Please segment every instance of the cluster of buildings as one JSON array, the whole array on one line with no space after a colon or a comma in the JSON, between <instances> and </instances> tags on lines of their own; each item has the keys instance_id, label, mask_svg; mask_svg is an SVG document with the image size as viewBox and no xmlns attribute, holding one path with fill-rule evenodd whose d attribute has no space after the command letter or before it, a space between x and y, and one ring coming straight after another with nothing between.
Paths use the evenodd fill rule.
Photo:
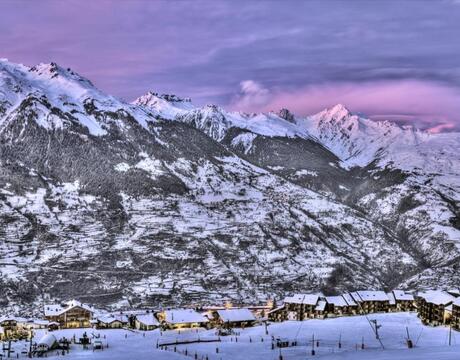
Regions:
<instances>
[{"instance_id":1,"label":"cluster of buildings","mask_svg":"<svg viewBox=\"0 0 460 360\"><path fill-rule=\"evenodd\" d=\"M427 325L449 325L460 331L460 290L439 291L435 290L420 292L415 295L401 290L394 290L390 292L365 290L352 292L334 296L324 296L320 294L296 294L286 297L280 307L270 302L267 305L237 308L230 305L197 308L135 311L129 311L114 313L100 313L90 306L74 300L61 304L46 304L43 309L43 319L33 320L16 317L0 317L0 340L15 338L28 338L37 329L85 328L90 327L101 329L129 328L147 331L158 328L167 329L175 329L199 327L212 328L244 328L263 321L280 321L295 320L299 321L316 318L328 318L384 312L399 312L416 311L422 322Z\"/></svg>"},{"instance_id":2,"label":"cluster of buildings","mask_svg":"<svg viewBox=\"0 0 460 360\"><path fill-rule=\"evenodd\" d=\"M329 318L343 316L348 316L381 312L389 312L412 311L416 310L416 304L414 296L401 290L394 290L387 293L383 291L357 291L334 296L324 296L320 294L297 294L285 298L282 305L268 312L268 319L272 321L299 320L303 320L317 318Z\"/></svg>"}]
</instances>

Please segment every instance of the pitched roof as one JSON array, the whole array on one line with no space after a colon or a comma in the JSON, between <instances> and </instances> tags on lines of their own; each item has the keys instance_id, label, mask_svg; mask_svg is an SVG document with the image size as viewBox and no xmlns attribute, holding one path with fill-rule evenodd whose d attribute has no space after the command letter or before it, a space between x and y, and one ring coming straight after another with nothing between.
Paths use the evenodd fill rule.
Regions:
<instances>
[{"instance_id":1,"label":"pitched roof","mask_svg":"<svg viewBox=\"0 0 460 360\"><path fill-rule=\"evenodd\" d=\"M160 325L158 321L154 316L153 314L142 314L136 316L136 320L145 325L150 326L158 326Z\"/></svg>"},{"instance_id":2,"label":"pitched roof","mask_svg":"<svg viewBox=\"0 0 460 360\"><path fill-rule=\"evenodd\" d=\"M448 305L457 299L453 296L444 291L434 290L429 290L422 292L418 293L418 296L424 299L427 303L431 303L437 305Z\"/></svg>"},{"instance_id":3,"label":"pitched roof","mask_svg":"<svg viewBox=\"0 0 460 360\"><path fill-rule=\"evenodd\" d=\"M414 297L413 295L402 290L393 290L392 292L396 301L414 301Z\"/></svg>"},{"instance_id":4,"label":"pitched roof","mask_svg":"<svg viewBox=\"0 0 460 360\"><path fill-rule=\"evenodd\" d=\"M360 291L352 292L351 295L354 299L354 300L358 302L375 301L389 301L387 294L383 291L363 290L365 291Z\"/></svg>"},{"instance_id":5,"label":"pitched roof","mask_svg":"<svg viewBox=\"0 0 460 360\"><path fill-rule=\"evenodd\" d=\"M320 297L316 294L294 294L293 296L287 297L284 299L284 303L300 304L309 305L316 305Z\"/></svg>"},{"instance_id":6,"label":"pitched roof","mask_svg":"<svg viewBox=\"0 0 460 360\"><path fill-rule=\"evenodd\" d=\"M396 305L396 300L394 295L393 292L389 292L388 294L387 292L387 296L389 300L389 304L392 305Z\"/></svg>"},{"instance_id":7,"label":"pitched roof","mask_svg":"<svg viewBox=\"0 0 460 360\"><path fill-rule=\"evenodd\" d=\"M349 293L345 293L347 294L342 294L342 296L345 300L349 306L357 306L357 304L353 298Z\"/></svg>"},{"instance_id":8,"label":"pitched roof","mask_svg":"<svg viewBox=\"0 0 460 360\"><path fill-rule=\"evenodd\" d=\"M315 308L315 311L324 311L327 303L325 303L327 302L323 300L319 300Z\"/></svg>"},{"instance_id":9,"label":"pitched roof","mask_svg":"<svg viewBox=\"0 0 460 360\"><path fill-rule=\"evenodd\" d=\"M332 304L336 307L344 307L349 305L345 299L342 295L338 295L340 296L329 296L325 298L327 302L327 303Z\"/></svg>"},{"instance_id":10,"label":"pitched roof","mask_svg":"<svg viewBox=\"0 0 460 360\"><path fill-rule=\"evenodd\" d=\"M172 324L191 323L204 323L209 321L208 319L199 313L194 310L190 309L175 309L173 310L168 310L164 311L165 315L165 322Z\"/></svg>"},{"instance_id":11,"label":"pitched roof","mask_svg":"<svg viewBox=\"0 0 460 360\"><path fill-rule=\"evenodd\" d=\"M92 313L94 313L94 309L87 305L77 301L78 300L72 300L70 301L69 301L63 305L59 304L50 304L44 305L44 312L45 316L57 316L62 314L76 307L79 307L84 309Z\"/></svg>"},{"instance_id":12,"label":"pitched roof","mask_svg":"<svg viewBox=\"0 0 460 360\"><path fill-rule=\"evenodd\" d=\"M227 322L234 322L255 321L256 319L255 317L249 309L241 308L243 309L236 309L218 310L217 312L219 316L222 321Z\"/></svg>"},{"instance_id":13,"label":"pitched roof","mask_svg":"<svg viewBox=\"0 0 460 360\"><path fill-rule=\"evenodd\" d=\"M279 306L269 311L267 314L270 314L278 311L284 309L284 307L286 306L282 305L280 306Z\"/></svg>"}]
</instances>

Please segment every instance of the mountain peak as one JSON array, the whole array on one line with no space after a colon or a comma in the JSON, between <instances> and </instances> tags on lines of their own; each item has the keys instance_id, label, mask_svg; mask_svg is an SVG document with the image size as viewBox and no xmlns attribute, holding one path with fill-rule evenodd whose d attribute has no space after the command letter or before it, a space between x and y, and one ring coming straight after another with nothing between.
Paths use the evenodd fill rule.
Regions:
<instances>
[{"instance_id":1,"label":"mountain peak","mask_svg":"<svg viewBox=\"0 0 460 360\"><path fill-rule=\"evenodd\" d=\"M352 115L351 111L344 105L339 103L334 106L323 111L324 113L328 113L329 114L335 118L341 118L346 117Z\"/></svg>"},{"instance_id":2,"label":"mountain peak","mask_svg":"<svg viewBox=\"0 0 460 360\"><path fill-rule=\"evenodd\" d=\"M65 68L61 66L54 62L49 63L41 63L30 68L28 72L41 78L55 79L61 77L61 78L80 83L90 87L95 87L90 80L82 76L74 71L69 67Z\"/></svg>"},{"instance_id":3,"label":"mountain peak","mask_svg":"<svg viewBox=\"0 0 460 360\"><path fill-rule=\"evenodd\" d=\"M150 91L149 91L144 95L135 100L136 103L150 103L153 101L164 100L171 103L189 102L190 103L191 102L191 98L182 98L174 94L160 94L156 92Z\"/></svg>"},{"instance_id":4,"label":"mountain peak","mask_svg":"<svg viewBox=\"0 0 460 360\"><path fill-rule=\"evenodd\" d=\"M281 108L276 114L276 115L285 120L291 123L295 123L295 119L294 114L290 112L287 108Z\"/></svg>"}]
</instances>

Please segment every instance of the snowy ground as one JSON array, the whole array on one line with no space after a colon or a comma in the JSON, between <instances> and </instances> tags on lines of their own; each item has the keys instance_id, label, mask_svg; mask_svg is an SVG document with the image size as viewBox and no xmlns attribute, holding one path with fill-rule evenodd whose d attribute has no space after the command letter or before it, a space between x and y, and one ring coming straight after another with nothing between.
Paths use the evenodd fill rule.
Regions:
<instances>
[{"instance_id":1,"label":"snowy ground","mask_svg":"<svg viewBox=\"0 0 460 360\"><path fill-rule=\"evenodd\" d=\"M160 332L159 330L144 333L135 331L117 330L96 331L104 337L103 341L109 344L109 348L102 351L83 350L79 345L73 345L69 355L64 356L69 359L95 359L108 360L181 359L194 358L196 352L199 359L218 360L260 359L278 360L280 353L279 349L271 350L271 336L292 340L297 339L299 346L281 349L283 360L295 360L317 358L329 360L336 359L360 359L386 360L435 359L439 360L458 359L460 350L460 333L452 331L452 346L448 346L449 329L445 327L427 327L422 325L415 314L398 313L369 315L369 319L377 319L382 326L380 332L384 350L376 339L365 317L360 316L334 319L276 323L269 326L269 335L265 335L265 330L263 325L239 331L237 343L234 336L221 337L222 342L215 342L178 345L174 354L174 346L168 346L167 350L156 350L157 342L170 342L197 339L215 339L215 330L189 330ZM65 330L54 332L56 336L78 337L84 330ZM406 336L406 326L416 346L414 349L407 349L405 340ZM313 334L319 342L319 347L315 346L316 356L311 356L311 341ZM19 352L24 345L16 342L15 347ZM48 358L58 357L54 352L50 352ZM360 346L364 338L365 349L361 351ZM338 348L339 337L343 347ZM42 336L44 332L39 332L36 337ZM87 329L89 335L94 330ZM189 356L184 355L186 349ZM217 347L220 353L215 353Z\"/></svg>"}]
</instances>

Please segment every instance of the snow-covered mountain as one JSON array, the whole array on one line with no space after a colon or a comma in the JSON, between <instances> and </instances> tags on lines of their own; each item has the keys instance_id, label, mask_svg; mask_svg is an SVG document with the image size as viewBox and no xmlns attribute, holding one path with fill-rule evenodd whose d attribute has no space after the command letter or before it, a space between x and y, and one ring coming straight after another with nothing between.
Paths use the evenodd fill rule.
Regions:
<instances>
[{"instance_id":1,"label":"snow-covered mountain","mask_svg":"<svg viewBox=\"0 0 460 360\"><path fill-rule=\"evenodd\" d=\"M286 291L317 289L331 292L359 287L415 287L453 285L458 281L457 269L459 256L458 168L447 166L458 161L454 150L460 140L458 134L432 135L386 123L377 123L358 117L340 105L308 118L295 117L287 110L265 114L230 113L217 106L196 107L190 100L150 92L130 104L99 91L88 79L55 64L42 64L32 68L0 60L0 285L6 295L0 299L2 307L30 304L51 297L77 297L90 302L120 307L130 304L165 304L220 300L255 301L283 295Z\"/></svg>"}]
</instances>

